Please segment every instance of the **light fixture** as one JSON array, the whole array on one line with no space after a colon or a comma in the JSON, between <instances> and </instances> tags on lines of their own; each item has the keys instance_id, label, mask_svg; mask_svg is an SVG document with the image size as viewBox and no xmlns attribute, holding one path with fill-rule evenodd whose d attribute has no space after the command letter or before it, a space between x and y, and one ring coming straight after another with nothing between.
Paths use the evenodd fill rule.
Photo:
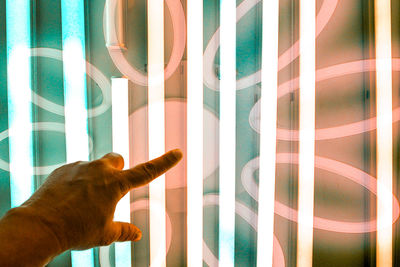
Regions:
<instances>
[{"instance_id":1,"label":"light fixture","mask_svg":"<svg viewBox=\"0 0 400 267\"><path fill-rule=\"evenodd\" d=\"M277 98L278 76L278 48L279 26L279 0L263 0L262 26L262 65L260 119L260 153L258 203L257 244L257 266L272 266L273 260L274 219L275 189L276 144L277 122Z\"/></svg>"},{"instance_id":2,"label":"light fixture","mask_svg":"<svg viewBox=\"0 0 400 267\"><path fill-rule=\"evenodd\" d=\"M203 266L203 173L203 0L189 0L187 3L187 33L188 37L187 42L187 117L187 265L191 267L199 267Z\"/></svg>"},{"instance_id":3,"label":"light fixture","mask_svg":"<svg viewBox=\"0 0 400 267\"><path fill-rule=\"evenodd\" d=\"M147 18L148 36L148 112L149 158L152 159L165 153L165 127L164 92L164 0L147 0L147 8L148 14ZM165 174L158 178L149 184L149 202L150 224L150 262L151 266L166 266L166 231L165 208L161 209L156 207L165 207Z\"/></svg>"},{"instance_id":4,"label":"light fixture","mask_svg":"<svg viewBox=\"0 0 400 267\"><path fill-rule=\"evenodd\" d=\"M66 152L67 162L69 163L81 160L85 161L89 161L88 123L87 104L86 71L85 48L85 31L84 4L84 0L61 0L62 29L63 63L64 83L64 104L65 124L66 146ZM81 251L71 251L72 266L94 266L94 260L93 249Z\"/></svg>"},{"instance_id":5,"label":"light fixture","mask_svg":"<svg viewBox=\"0 0 400 267\"><path fill-rule=\"evenodd\" d=\"M297 243L297 266L302 267L312 266L314 202L314 188L315 132L315 35L316 21L315 17L316 9L316 5L315 0L300 0L300 34L299 47L300 51L299 100L299 143L298 204L298 220Z\"/></svg>"}]
</instances>

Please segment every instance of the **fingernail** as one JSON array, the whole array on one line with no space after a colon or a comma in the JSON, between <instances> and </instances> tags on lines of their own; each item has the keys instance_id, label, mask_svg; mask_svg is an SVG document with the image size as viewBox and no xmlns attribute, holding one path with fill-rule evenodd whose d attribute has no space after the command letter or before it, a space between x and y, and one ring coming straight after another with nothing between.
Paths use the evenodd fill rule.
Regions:
<instances>
[{"instance_id":1,"label":"fingernail","mask_svg":"<svg viewBox=\"0 0 400 267\"><path fill-rule=\"evenodd\" d=\"M136 235L133 241L133 242L137 242L137 241L141 240L142 236L142 234L143 233L139 232L137 233L136 234Z\"/></svg>"},{"instance_id":2,"label":"fingernail","mask_svg":"<svg viewBox=\"0 0 400 267\"><path fill-rule=\"evenodd\" d=\"M173 149L175 150L171 150L172 155L174 156L177 161L179 161L183 156L183 155L180 149Z\"/></svg>"}]
</instances>

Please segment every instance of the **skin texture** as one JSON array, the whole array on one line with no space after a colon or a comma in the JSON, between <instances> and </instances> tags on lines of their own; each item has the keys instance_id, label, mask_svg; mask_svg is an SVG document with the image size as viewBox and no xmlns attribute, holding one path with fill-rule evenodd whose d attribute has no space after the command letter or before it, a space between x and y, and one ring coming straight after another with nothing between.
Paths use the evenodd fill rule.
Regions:
<instances>
[{"instance_id":1,"label":"skin texture","mask_svg":"<svg viewBox=\"0 0 400 267\"><path fill-rule=\"evenodd\" d=\"M24 203L19 207L10 210L0 221L0 266L43 266L57 255L68 249L87 249L92 247L109 245L114 242L137 241L141 239L141 231L133 224L113 221L113 217L117 203L130 190L147 184L177 164L182 157L181 150L172 150L161 157L126 170L122 170L124 165L123 157L111 152L100 159L89 162L77 162L60 167L51 173L44 184Z\"/></svg>"}]
</instances>

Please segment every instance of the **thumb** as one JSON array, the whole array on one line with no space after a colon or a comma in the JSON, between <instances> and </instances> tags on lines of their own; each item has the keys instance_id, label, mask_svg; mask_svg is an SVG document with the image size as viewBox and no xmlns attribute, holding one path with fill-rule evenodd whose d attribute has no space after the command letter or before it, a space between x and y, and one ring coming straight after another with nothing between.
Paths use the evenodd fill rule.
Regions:
<instances>
[{"instance_id":1,"label":"thumb","mask_svg":"<svg viewBox=\"0 0 400 267\"><path fill-rule=\"evenodd\" d=\"M138 241L141 239L142 235L141 230L133 224L124 222L114 222L114 229L116 238L115 242L134 241Z\"/></svg>"}]
</instances>

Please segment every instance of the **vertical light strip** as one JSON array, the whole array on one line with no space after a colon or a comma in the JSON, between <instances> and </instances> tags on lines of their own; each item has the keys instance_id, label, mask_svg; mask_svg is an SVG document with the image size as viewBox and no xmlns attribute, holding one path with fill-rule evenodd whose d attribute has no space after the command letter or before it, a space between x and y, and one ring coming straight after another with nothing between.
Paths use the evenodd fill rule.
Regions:
<instances>
[{"instance_id":1,"label":"vertical light strip","mask_svg":"<svg viewBox=\"0 0 400 267\"><path fill-rule=\"evenodd\" d=\"M109 48L126 48L124 43L125 39L125 9L124 11L125 5L125 0L106 0L105 7L106 11L106 18L105 22L106 26L106 46ZM114 24L116 24L118 31L113 31Z\"/></svg>"},{"instance_id":2,"label":"vertical light strip","mask_svg":"<svg viewBox=\"0 0 400 267\"><path fill-rule=\"evenodd\" d=\"M235 220L235 170L236 166L235 162L236 154L236 1L226 0L221 0L220 3L220 127L219 150L219 188L220 192L219 201L219 258L220 266L229 267L234 265Z\"/></svg>"},{"instance_id":3,"label":"vertical light strip","mask_svg":"<svg viewBox=\"0 0 400 267\"><path fill-rule=\"evenodd\" d=\"M298 220L297 243L297 266L302 267L312 266L313 240L313 222L314 200L314 169L315 147L315 31L316 23L315 19L316 5L315 0L300 0L300 73L299 77L300 89L299 96L300 100L299 109L299 171L298 175L299 179L298 195Z\"/></svg>"},{"instance_id":4,"label":"vertical light strip","mask_svg":"<svg viewBox=\"0 0 400 267\"><path fill-rule=\"evenodd\" d=\"M262 27L262 72L260 116L260 151L258 205L257 244L257 266L272 266L273 260L273 243L274 221L275 184L276 146L277 108L278 65L278 45L279 23L279 0L263 0Z\"/></svg>"},{"instance_id":5,"label":"vertical light strip","mask_svg":"<svg viewBox=\"0 0 400 267\"><path fill-rule=\"evenodd\" d=\"M199 267L203 266L203 173L203 0L189 0L187 3L187 32L188 36L187 43L187 68L188 72L187 81L187 252L187 266L192 267Z\"/></svg>"},{"instance_id":6,"label":"vertical light strip","mask_svg":"<svg viewBox=\"0 0 400 267\"><path fill-rule=\"evenodd\" d=\"M63 63L64 79L64 100L66 147L66 154L68 163L80 160L86 161L89 160L88 130L87 113L86 71L85 50L85 33L84 10L84 0L61 0L62 26ZM81 266L94 266L93 249L82 251L71 251L72 265L76 267Z\"/></svg>"},{"instance_id":7,"label":"vertical light strip","mask_svg":"<svg viewBox=\"0 0 400 267\"><path fill-rule=\"evenodd\" d=\"M129 168L129 117L128 94L128 79L124 78L112 78L112 131L113 151L123 156L125 164L125 169ZM115 266L120 267L131 266L131 242L115 242ZM130 193L128 193L118 202L114 216L114 221L130 222Z\"/></svg>"},{"instance_id":8,"label":"vertical light strip","mask_svg":"<svg viewBox=\"0 0 400 267\"><path fill-rule=\"evenodd\" d=\"M33 153L32 125L31 122L32 117L31 100L31 67L30 50L31 42L30 19L30 0L6 0L6 22L7 44L7 77L8 99L9 146L10 174L11 207L16 207L23 203L34 192Z\"/></svg>"},{"instance_id":9,"label":"vertical light strip","mask_svg":"<svg viewBox=\"0 0 400 267\"><path fill-rule=\"evenodd\" d=\"M117 8L118 16L118 39L120 47L126 48L125 47L125 5L125 0L118 0L118 10Z\"/></svg>"},{"instance_id":10,"label":"vertical light strip","mask_svg":"<svg viewBox=\"0 0 400 267\"><path fill-rule=\"evenodd\" d=\"M375 28L376 60L376 103L377 125L377 186L377 267L392 267L392 170L392 164L393 160L392 155L392 69L391 40L391 0L375 0Z\"/></svg>"},{"instance_id":11,"label":"vertical light strip","mask_svg":"<svg viewBox=\"0 0 400 267\"><path fill-rule=\"evenodd\" d=\"M151 159L162 155L165 151L165 122L164 99L164 0L147 0L148 22L148 121L149 143L149 158ZM165 175L161 176L149 184L150 224L150 262L151 266L166 266L166 231L165 206ZM159 210L160 205L163 208Z\"/></svg>"}]
</instances>

